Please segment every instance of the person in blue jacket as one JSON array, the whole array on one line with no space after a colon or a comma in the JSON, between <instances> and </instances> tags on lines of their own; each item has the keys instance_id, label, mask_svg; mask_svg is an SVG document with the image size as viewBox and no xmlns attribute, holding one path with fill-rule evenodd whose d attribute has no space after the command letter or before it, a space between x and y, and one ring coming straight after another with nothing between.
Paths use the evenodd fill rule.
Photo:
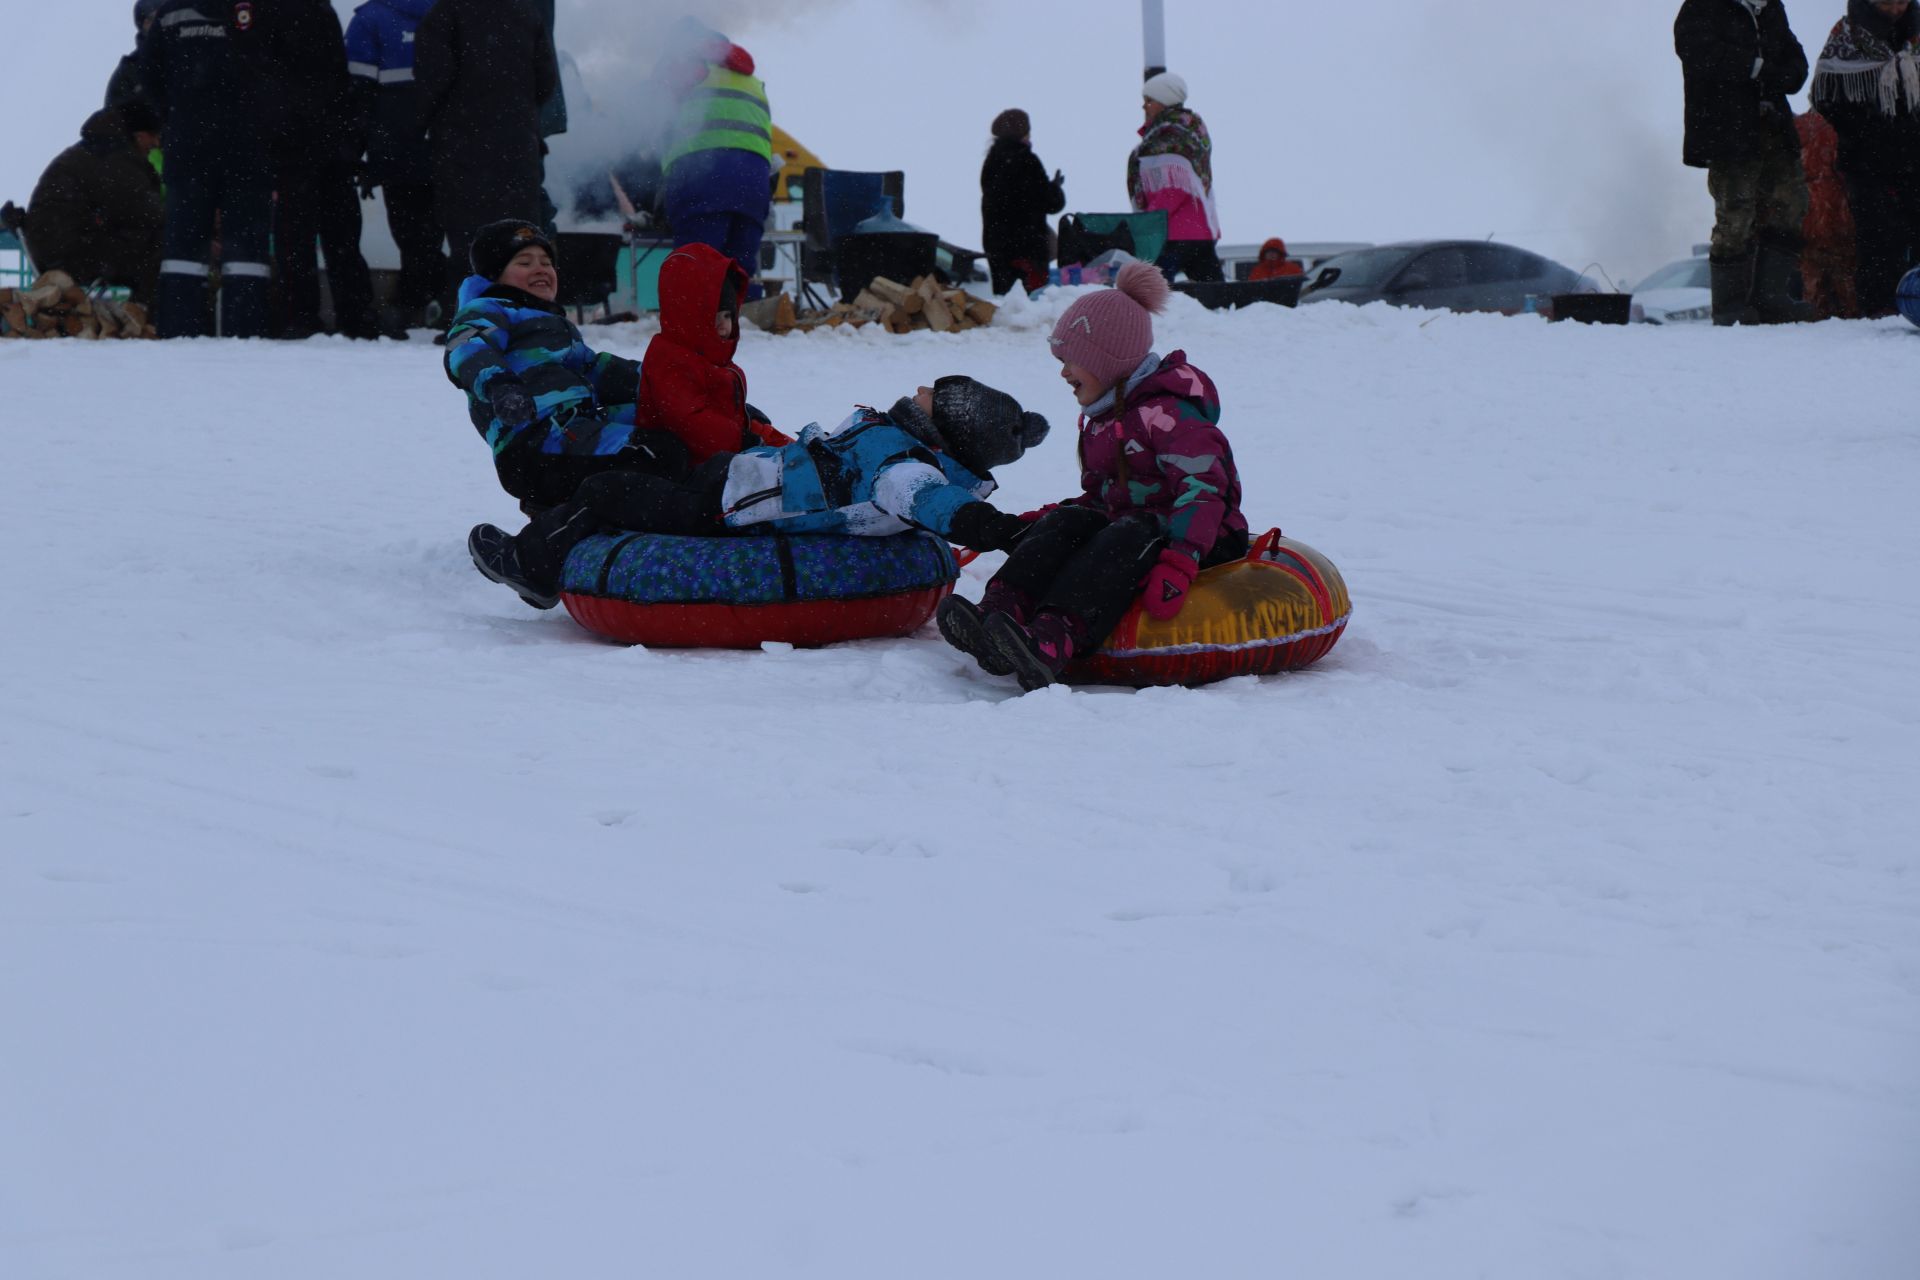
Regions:
<instances>
[{"instance_id":1,"label":"person in blue jacket","mask_svg":"<svg viewBox=\"0 0 1920 1280\"><path fill-rule=\"evenodd\" d=\"M860 406L831 433L812 423L793 444L716 455L682 480L615 469L585 480L570 501L538 514L517 537L488 523L476 526L469 536L469 552L482 575L513 588L530 606L546 609L558 603L561 569L574 545L604 529L692 536L761 532L885 536L919 527L976 550L1009 549L1030 526L1018 516L1003 513L984 500L996 489L991 469L1009 464L1046 437L1048 422L1007 395L966 377L949 376L898 400L888 412Z\"/></svg>"},{"instance_id":2,"label":"person in blue jacket","mask_svg":"<svg viewBox=\"0 0 1920 1280\"><path fill-rule=\"evenodd\" d=\"M591 350L556 301L559 280L553 245L542 229L530 221L507 219L479 229L469 257L474 273L460 286L460 305L450 326L444 365L448 378L468 395L471 423L490 446L500 484L531 513L568 501L583 480L602 471L644 469L684 475L687 465L686 447L668 431L635 428L635 409L640 367L631 359Z\"/></svg>"},{"instance_id":3,"label":"person in blue jacket","mask_svg":"<svg viewBox=\"0 0 1920 1280\"><path fill-rule=\"evenodd\" d=\"M368 0L357 8L346 30L347 67L352 78L353 109L365 154L361 183L363 194L382 189L389 228L401 256L397 300L408 324L422 323L428 306L441 291L448 268L442 246L444 235L435 211L431 156L414 76L414 35L434 0Z\"/></svg>"}]
</instances>

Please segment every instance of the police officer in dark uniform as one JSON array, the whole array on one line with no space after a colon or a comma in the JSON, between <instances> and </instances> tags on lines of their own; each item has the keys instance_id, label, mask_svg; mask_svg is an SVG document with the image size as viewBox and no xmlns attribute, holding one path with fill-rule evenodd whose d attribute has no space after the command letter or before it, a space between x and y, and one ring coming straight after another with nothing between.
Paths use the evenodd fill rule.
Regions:
<instances>
[{"instance_id":1,"label":"police officer in dark uniform","mask_svg":"<svg viewBox=\"0 0 1920 1280\"><path fill-rule=\"evenodd\" d=\"M155 322L161 337L202 336L209 332L207 286L211 268L210 248L218 215L221 250L222 332L231 337L257 337L266 334L271 280L269 257L271 175L262 118L271 86L262 85L254 50L264 16L255 0L163 0L140 44L141 82L163 121L162 148L166 158L166 221Z\"/></svg>"},{"instance_id":2,"label":"police officer in dark uniform","mask_svg":"<svg viewBox=\"0 0 1920 1280\"><path fill-rule=\"evenodd\" d=\"M415 81L415 31L435 0L366 0L355 12L346 30L346 45L358 134L365 142L365 166L361 182L363 192L377 186L383 190L389 228L400 254L398 305L405 324L423 323L429 304L441 293L449 266L442 250L444 233L435 208L430 154Z\"/></svg>"},{"instance_id":3,"label":"police officer in dark uniform","mask_svg":"<svg viewBox=\"0 0 1920 1280\"><path fill-rule=\"evenodd\" d=\"M370 273L361 251L362 216L353 174L360 149L352 119L348 65L340 20L330 0L273 0L265 33L276 106L269 143L275 184L274 249L280 284L281 315L275 330L283 337L305 337L320 329L320 299L315 257L316 238L324 251L336 331L355 337L376 337Z\"/></svg>"}]
</instances>

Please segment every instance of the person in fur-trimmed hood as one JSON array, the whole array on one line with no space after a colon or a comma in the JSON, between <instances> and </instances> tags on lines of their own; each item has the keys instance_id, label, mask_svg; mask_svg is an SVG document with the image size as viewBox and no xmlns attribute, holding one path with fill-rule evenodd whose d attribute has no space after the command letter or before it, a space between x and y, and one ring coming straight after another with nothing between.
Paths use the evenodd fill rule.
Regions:
<instances>
[{"instance_id":1,"label":"person in fur-trimmed hood","mask_svg":"<svg viewBox=\"0 0 1920 1280\"><path fill-rule=\"evenodd\" d=\"M1157 263L1169 278L1183 271L1193 281L1220 281L1225 277L1215 247L1222 231L1213 195L1210 136L1202 118L1186 105L1188 87L1182 76L1162 71L1143 84L1143 124L1138 145L1129 156L1126 185L1135 211L1165 210L1168 218L1168 241Z\"/></svg>"},{"instance_id":2,"label":"person in fur-trimmed hood","mask_svg":"<svg viewBox=\"0 0 1920 1280\"><path fill-rule=\"evenodd\" d=\"M943 636L993 674L1014 674L1026 690L1056 681L1075 656L1096 648L1137 600L1155 619L1177 617L1199 569L1245 557L1249 542L1237 469L1219 422L1222 408L1213 382L1178 350L1164 357L1153 352L1153 315L1164 309L1170 290L1159 268L1134 261L1120 268L1114 286L1082 297L1063 313L1051 334L1050 348L1082 411L1079 441L1082 492L1025 517L1034 521L976 605L956 595L943 601L935 615Z\"/></svg>"},{"instance_id":3,"label":"person in fur-trimmed hood","mask_svg":"<svg viewBox=\"0 0 1920 1280\"><path fill-rule=\"evenodd\" d=\"M1856 288L1861 315L1889 315L1899 280L1920 254L1920 11L1911 0L1850 0L1847 13L1834 27L1816 65L1811 98L1814 108L1832 124L1839 140L1837 166L1846 183L1856 231Z\"/></svg>"},{"instance_id":4,"label":"person in fur-trimmed hood","mask_svg":"<svg viewBox=\"0 0 1920 1280\"><path fill-rule=\"evenodd\" d=\"M1805 317L1788 291L1801 247L1800 232L1808 197L1788 95L1799 91L1808 76L1805 52L1791 30L1781 0L1684 0L1674 23L1674 46L1683 68L1685 95L1684 163L1707 170L1707 183L1717 211L1710 252L1714 324L1782 322Z\"/></svg>"},{"instance_id":5,"label":"person in fur-trimmed hood","mask_svg":"<svg viewBox=\"0 0 1920 1280\"><path fill-rule=\"evenodd\" d=\"M672 432L686 445L693 465L716 455L762 444L779 445L791 442L746 403L747 377L734 361L739 339L739 311L749 286L747 274L733 259L705 243L692 243L673 250L659 272L660 332L650 341L641 366L636 416L638 426Z\"/></svg>"}]
</instances>

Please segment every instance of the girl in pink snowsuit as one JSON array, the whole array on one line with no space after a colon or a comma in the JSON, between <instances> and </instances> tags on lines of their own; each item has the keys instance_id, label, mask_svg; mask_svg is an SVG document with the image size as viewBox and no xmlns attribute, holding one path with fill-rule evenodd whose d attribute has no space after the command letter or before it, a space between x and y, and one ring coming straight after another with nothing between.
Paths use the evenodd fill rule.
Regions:
<instances>
[{"instance_id":1,"label":"girl in pink snowsuit","mask_svg":"<svg viewBox=\"0 0 1920 1280\"><path fill-rule=\"evenodd\" d=\"M1057 679L1076 655L1097 648L1136 600L1157 619L1175 617L1198 570L1246 555L1248 526L1240 510L1241 489L1230 447L1219 427L1220 403L1212 381L1178 350L1164 357L1153 352L1152 315L1163 310L1170 290L1158 267L1138 262L1123 266L1113 287L1083 297L1065 311L1049 343L1082 410L1079 438L1082 492L1038 512L977 605L954 595L943 602L936 616L943 636L993 674L1015 674L1024 688L1036 689Z\"/></svg>"}]
</instances>

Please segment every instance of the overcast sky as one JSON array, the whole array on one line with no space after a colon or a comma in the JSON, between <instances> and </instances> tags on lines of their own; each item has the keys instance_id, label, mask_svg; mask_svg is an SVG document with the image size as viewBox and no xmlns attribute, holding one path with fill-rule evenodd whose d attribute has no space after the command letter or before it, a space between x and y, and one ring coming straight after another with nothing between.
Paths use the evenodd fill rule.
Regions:
<instances>
[{"instance_id":1,"label":"overcast sky","mask_svg":"<svg viewBox=\"0 0 1920 1280\"><path fill-rule=\"evenodd\" d=\"M1166 0L1168 56L1214 136L1216 192L1228 240L1387 240L1441 235L1492 236L1548 253L1579 269L1596 260L1613 275L1638 275L1706 239L1712 217L1702 172L1680 166L1681 83L1670 35L1678 0L1401 0L1371 5L1342 0ZM560 0L559 44L577 59L588 88L618 121L625 91L650 69L656 20L696 8L756 56L779 122L836 168L905 169L907 218L962 243L978 243L978 172L993 115L1008 105L1028 109L1042 161L1066 171L1069 208L1093 211L1124 208L1124 165L1139 122L1140 17L1135 0L715 0L669 6L653 0ZM129 0L7 6L11 63L6 124L0 127L0 194L24 202L43 165L74 137L133 35ZM1786 9L1811 58L1844 5L1838 0L1815 6L1794 0Z\"/></svg>"}]
</instances>

